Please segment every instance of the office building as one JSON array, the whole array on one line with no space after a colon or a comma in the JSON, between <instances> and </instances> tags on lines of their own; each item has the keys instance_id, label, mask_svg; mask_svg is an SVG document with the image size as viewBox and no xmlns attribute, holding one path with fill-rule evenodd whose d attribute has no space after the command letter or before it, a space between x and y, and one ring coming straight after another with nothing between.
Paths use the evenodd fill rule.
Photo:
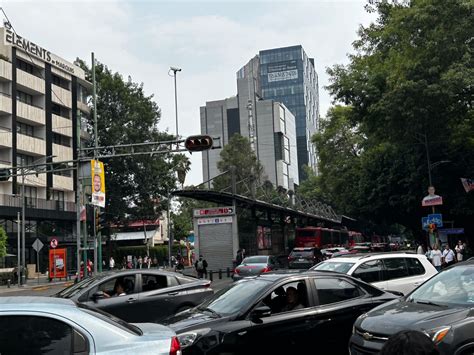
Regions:
<instances>
[{"instance_id":1,"label":"office building","mask_svg":"<svg viewBox=\"0 0 474 355\"><path fill-rule=\"evenodd\" d=\"M21 184L25 184L26 222L26 263L35 263L36 255L30 246L37 237L46 245L52 237L56 238L63 247L72 247L68 262L75 266L75 238L73 234L76 218L75 190L76 186L75 171L48 172L30 167L33 165L46 162L70 161L77 158L77 150L78 140L87 136L81 125L81 121L85 123L90 112L87 102L87 93L90 92L91 84L85 80L85 72L79 67L63 59L37 44L17 35L9 27L0 29L3 40L0 46L0 168L8 168L15 174L36 172L36 174L10 177L7 181L0 182L0 223L7 231L9 238L9 252L16 254L17 213L21 211ZM47 253L43 253L43 259L39 269L45 271Z\"/></svg>"},{"instance_id":2,"label":"office building","mask_svg":"<svg viewBox=\"0 0 474 355\"><path fill-rule=\"evenodd\" d=\"M274 100L283 104L294 114L296 122L296 135L300 180L305 180L303 165L307 165L317 173L317 154L311 140L312 135L317 131L319 123L319 102L318 79L314 64L314 59L308 57L301 45L265 50L261 51L237 72L237 79L246 80L255 92L255 97L267 100Z\"/></svg>"}]
</instances>

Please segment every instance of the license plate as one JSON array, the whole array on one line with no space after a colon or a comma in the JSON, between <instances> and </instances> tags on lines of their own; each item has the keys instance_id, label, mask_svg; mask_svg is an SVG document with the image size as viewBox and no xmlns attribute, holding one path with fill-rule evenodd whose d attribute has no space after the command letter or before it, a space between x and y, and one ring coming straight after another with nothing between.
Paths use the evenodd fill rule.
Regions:
<instances>
[{"instance_id":1,"label":"license plate","mask_svg":"<svg viewBox=\"0 0 474 355\"><path fill-rule=\"evenodd\" d=\"M305 260L301 258L297 260L300 262L304 262Z\"/></svg>"}]
</instances>

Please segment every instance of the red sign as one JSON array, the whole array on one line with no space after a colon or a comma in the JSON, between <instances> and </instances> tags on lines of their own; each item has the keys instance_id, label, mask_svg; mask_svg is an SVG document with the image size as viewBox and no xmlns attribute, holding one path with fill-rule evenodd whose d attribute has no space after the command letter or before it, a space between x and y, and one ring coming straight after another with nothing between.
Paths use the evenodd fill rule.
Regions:
<instances>
[{"instance_id":1,"label":"red sign","mask_svg":"<svg viewBox=\"0 0 474 355\"><path fill-rule=\"evenodd\" d=\"M207 216L226 215L230 215L234 213L234 208L232 207L219 207L217 208L212 208L200 209L194 210L194 216L198 217L203 216Z\"/></svg>"},{"instance_id":2,"label":"red sign","mask_svg":"<svg viewBox=\"0 0 474 355\"><path fill-rule=\"evenodd\" d=\"M443 205L443 200L441 196L435 195L427 195L422 201L422 206L425 207L430 206Z\"/></svg>"},{"instance_id":3,"label":"red sign","mask_svg":"<svg viewBox=\"0 0 474 355\"><path fill-rule=\"evenodd\" d=\"M49 249L49 266L50 278L67 278L66 259L66 248L61 248L59 249Z\"/></svg>"},{"instance_id":4,"label":"red sign","mask_svg":"<svg viewBox=\"0 0 474 355\"><path fill-rule=\"evenodd\" d=\"M50 247L54 249L55 248L58 246L58 242L57 239L53 239L55 238L51 239L50 243Z\"/></svg>"}]
</instances>

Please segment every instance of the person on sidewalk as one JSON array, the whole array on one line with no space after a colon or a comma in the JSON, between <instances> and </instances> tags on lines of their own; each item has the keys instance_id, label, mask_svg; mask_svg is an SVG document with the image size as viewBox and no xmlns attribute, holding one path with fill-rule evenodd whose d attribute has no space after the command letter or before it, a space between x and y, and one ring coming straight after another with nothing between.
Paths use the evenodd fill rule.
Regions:
<instances>
[{"instance_id":1,"label":"person on sidewalk","mask_svg":"<svg viewBox=\"0 0 474 355\"><path fill-rule=\"evenodd\" d=\"M443 267L445 268L448 267L454 263L455 263L455 255L452 249L451 250L449 244L445 244L445 249L442 254Z\"/></svg>"},{"instance_id":2,"label":"person on sidewalk","mask_svg":"<svg viewBox=\"0 0 474 355\"><path fill-rule=\"evenodd\" d=\"M464 255L465 249L464 245L463 245L461 240L459 240L457 246L456 244L455 250L458 263L459 262L463 261L463 257Z\"/></svg>"},{"instance_id":3,"label":"person on sidewalk","mask_svg":"<svg viewBox=\"0 0 474 355\"><path fill-rule=\"evenodd\" d=\"M437 244L435 244L433 248L433 250L431 250L430 259L433 265L439 273L440 270L441 272L442 258L442 253L439 249Z\"/></svg>"},{"instance_id":4,"label":"person on sidewalk","mask_svg":"<svg viewBox=\"0 0 474 355\"><path fill-rule=\"evenodd\" d=\"M200 255L198 260L197 260L195 264L195 268L197 272L199 280L200 278L201 280L204 276L207 277L207 270L208 264L206 260L204 259L202 255Z\"/></svg>"},{"instance_id":5,"label":"person on sidewalk","mask_svg":"<svg viewBox=\"0 0 474 355\"><path fill-rule=\"evenodd\" d=\"M109 269L112 270L114 269L115 265L115 261L113 257L111 256L109 260Z\"/></svg>"}]
</instances>

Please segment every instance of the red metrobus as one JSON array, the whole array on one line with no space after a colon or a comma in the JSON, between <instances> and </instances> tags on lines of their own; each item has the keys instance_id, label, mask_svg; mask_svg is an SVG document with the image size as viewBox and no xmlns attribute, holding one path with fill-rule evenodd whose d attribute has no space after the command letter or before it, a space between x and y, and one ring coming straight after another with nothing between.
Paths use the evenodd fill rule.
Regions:
<instances>
[{"instance_id":1,"label":"red metrobus","mask_svg":"<svg viewBox=\"0 0 474 355\"><path fill-rule=\"evenodd\" d=\"M317 247L320 249L324 248L328 248L336 246L350 246L351 240L355 239L349 237L349 232L346 230L338 230L326 228L318 227L306 227L302 228L296 228L295 235L295 247Z\"/></svg>"}]
</instances>

